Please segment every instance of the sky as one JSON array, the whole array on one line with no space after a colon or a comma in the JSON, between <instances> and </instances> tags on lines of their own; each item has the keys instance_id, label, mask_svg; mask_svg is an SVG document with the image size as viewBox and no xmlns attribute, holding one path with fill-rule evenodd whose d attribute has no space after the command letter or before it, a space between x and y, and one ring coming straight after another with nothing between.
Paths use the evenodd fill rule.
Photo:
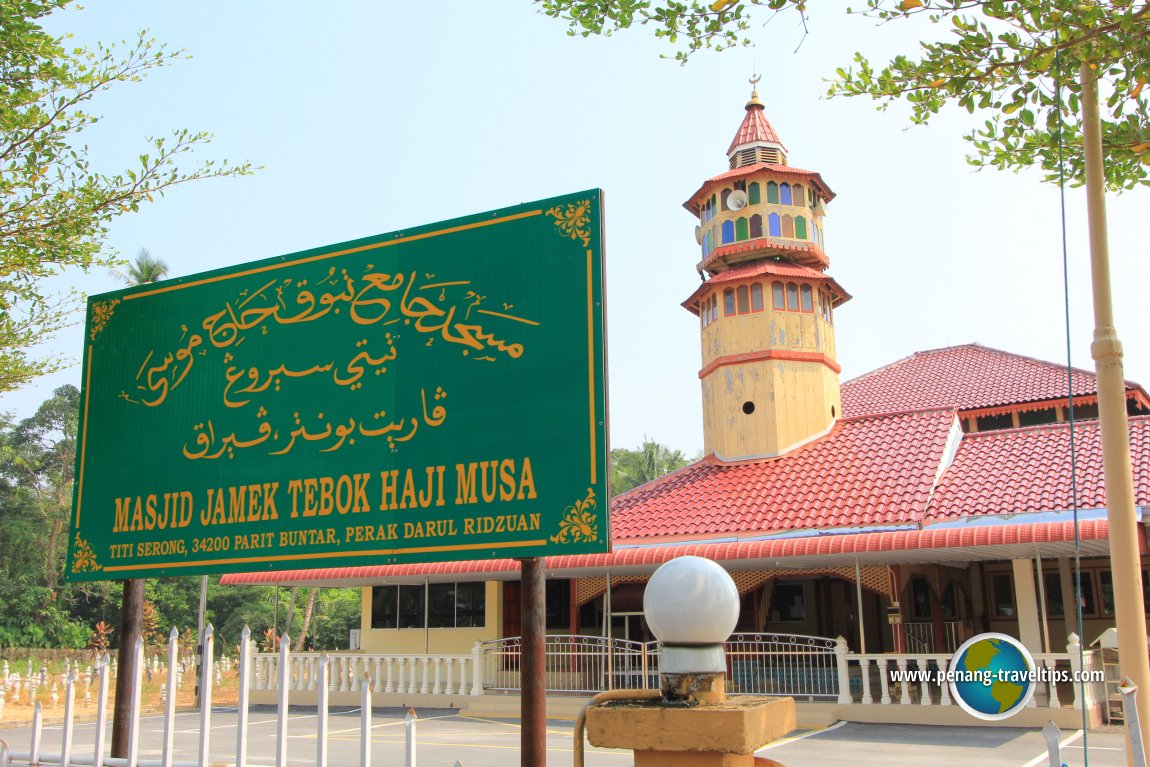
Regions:
<instances>
[{"instance_id":1,"label":"sky","mask_svg":"<svg viewBox=\"0 0 1150 767\"><path fill-rule=\"evenodd\" d=\"M251 176L190 184L113 223L107 245L127 258L145 247L179 276L595 187L604 189L610 440L613 447L636 447L647 437L694 456L702 450L699 325L680 305L698 285L694 218L681 205L705 180L728 169L725 150L743 118L752 72L761 72L760 95L794 166L820 172L837 196L827 209L826 244L831 274L854 298L835 311L836 343L844 381L918 351L973 342L1060 363L1066 358L1059 191L1031 170L1018 175L969 167L962 135L986 118L950 111L925 127L910 127L905 106L879 111L869 99L826 99L827 79L859 49L878 62L916 49L919 38L943 34L922 20L881 25L827 2L812 10L805 38L797 17L782 14L751 30L754 48L697 53L685 67L665 57L674 50L641 27L606 38L569 37L563 22L543 16L531 2L334 3L95 0L51 16L46 27L83 45L131 39L140 29L191 56L136 83L119 85L90 104L104 118L86 138L96 167L112 172L133 165L146 136L165 135L175 128L209 129L216 137L197 157L252 162L262 168ZM1150 189L1107 198L1116 326L1124 344L1126 378L1150 382L1144 229ZM1072 362L1090 370L1091 300L1084 195L1071 189L1067 196ZM0 397L0 409L25 418L60 384L79 384L82 327L61 332L47 349L72 357L77 365ZM95 294L122 286L103 270L59 276L56 283Z\"/></svg>"}]
</instances>

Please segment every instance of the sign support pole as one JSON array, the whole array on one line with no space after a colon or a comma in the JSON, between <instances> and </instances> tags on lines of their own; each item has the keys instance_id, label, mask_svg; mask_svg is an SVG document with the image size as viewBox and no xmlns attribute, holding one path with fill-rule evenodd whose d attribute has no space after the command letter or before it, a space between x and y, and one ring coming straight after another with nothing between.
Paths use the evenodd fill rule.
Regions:
<instances>
[{"instance_id":1,"label":"sign support pole","mask_svg":"<svg viewBox=\"0 0 1150 767\"><path fill-rule=\"evenodd\" d=\"M132 715L133 688L139 683L139 670L135 648L136 641L142 637L142 612L145 583L143 579L124 580L121 610L121 623L118 649L117 674L112 729L111 757L126 758L128 754Z\"/></svg>"},{"instance_id":2,"label":"sign support pole","mask_svg":"<svg viewBox=\"0 0 1150 767\"><path fill-rule=\"evenodd\" d=\"M545 668L545 578L542 558L521 558L521 614L522 636L521 699L521 767L546 767L546 691Z\"/></svg>"}]
</instances>

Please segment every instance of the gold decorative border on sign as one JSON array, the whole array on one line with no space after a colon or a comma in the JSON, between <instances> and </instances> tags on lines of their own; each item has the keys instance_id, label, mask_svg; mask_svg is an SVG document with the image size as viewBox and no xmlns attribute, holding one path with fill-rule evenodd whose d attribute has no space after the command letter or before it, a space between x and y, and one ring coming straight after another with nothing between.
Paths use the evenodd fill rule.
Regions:
<instances>
[{"instance_id":1,"label":"gold decorative border on sign","mask_svg":"<svg viewBox=\"0 0 1150 767\"><path fill-rule=\"evenodd\" d=\"M585 199L562 206L555 206L546 211L546 215L556 218L555 224L565 236L581 240L584 247L589 245L591 235L590 228L590 200Z\"/></svg>"},{"instance_id":2,"label":"gold decorative border on sign","mask_svg":"<svg viewBox=\"0 0 1150 767\"><path fill-rule=\"evenodd\" d=\"M111 319L116 306L120 303L120 299L116 298L101 302L93 302L92 307L91 332L90 337L93 341L99 333L107 326Z\"/></svg>"},{"instance_id":3,"label":"gold decorative border on sign","mask_svg":"<svg viewBox=\"0 0 1150 767\"><path fill-rule=\"evenodd\" d=\"M93 572L103 570L102 566L98 562L95 553L90 544L77 532L74 547L74 554L72 568L72 573Z\"/></svg>"},{"instance_id":4,"label":"gold decorative border on sign","mask_svg":"<svg viewBox=\"0 0 1150 767\"><path fill-rule=\"evenodd\" d=\"M562 544L569 544L583 542L592 542L598 539L598 531L595 514L593 512L597 505L593 488L588 488L586 497L565 508L563 517L559 525L559 532L548 539L553 543Z\"/></svg>"}]
</instances>

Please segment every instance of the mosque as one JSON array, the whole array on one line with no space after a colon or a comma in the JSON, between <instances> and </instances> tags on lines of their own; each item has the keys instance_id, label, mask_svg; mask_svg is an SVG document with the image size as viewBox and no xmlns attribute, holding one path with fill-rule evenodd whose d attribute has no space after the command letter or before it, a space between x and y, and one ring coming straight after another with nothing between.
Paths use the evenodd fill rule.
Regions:
<instances>
[{"instance_id":1,"label":"mosque","mask_svg":"<svg viewBox=\"0 0 1150 767\"><path fill-rule=\"evenodd\" d=\"M1034 652L1062 650L1076 625L1073 574L1077 557L1081 570L1082 636L1088 641L1115 623L1094 374L976 344L921 351L844 383L836 360L835 311L852 296L830 275L823 220L835 194L818 172L795 167L755 91L727 151L728 169L703 182L683 205L697 221L700 285L681 305L699 319L705 459L611 499L611 553L547 558L547 628L550 633L650 640L642 614L643 584L662 562L687 554L709 557L731 572L743 600L738 630L845 638L852 652L947 653L978 632L997 631L1017 637ZM519 635L519 563L495 560L226 575L224 582L363 587L359 649L371 653L465 653L475 642ZM1150 509L1150 399L1141 385L1125 384L1137 510ZM1150 595L1150 560L1143 521L1138 524L1144 590Z\"/></svg>"}]
</instances>

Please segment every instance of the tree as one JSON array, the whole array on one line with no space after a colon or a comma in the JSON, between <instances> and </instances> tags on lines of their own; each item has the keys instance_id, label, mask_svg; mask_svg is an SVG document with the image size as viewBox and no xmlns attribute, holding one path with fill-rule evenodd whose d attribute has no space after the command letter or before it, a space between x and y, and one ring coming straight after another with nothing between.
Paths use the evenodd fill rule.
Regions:
<instances>
[{"instance_id":1,"label":"tree","mask_svg":"<svg viewBox=\"0 0 1150 767\"><path fill-rule=\"evenodd\" d=\"M113 269L111 274L121 281L131 286L157 282L165 278L169 272L169 266L160 259L152 256L146 248L141 248L136 257L129 263L124 271Z\"/></svg>"},{"instance_id":2,"label":"tree","mask_svg":"<svg viewBox=\"0 0 1150 767\"><path fill-rule=\"evenodd\" d=\"M0 3L0 392L14 389L32 378L62 366L60 357L36 358L30 349L70 322L80 300L76 294L54 295L43 286L43 279L70 269L115 265L115 254L102 250L109 223L119 215L134 211L175 185L199 179L250 173L250 164L204 161L185 172L176 165L181 156L210 141L210 133L180 129L165 137L147 138L134 166L110 175L91 168L82 134L100 119L86 110L89 101L119 83L139 81L151 71L183 57L141 33L129 44L91 49L66 47L64 39L47 35L38 22L72 0L23 0Z\"/></svg>"},{"instance_id":3,"label":"tree","mask_svg":"<svg viewBox=\"0 0 1150 767\"><path fill-rule=\"evenodd\" d=\"M612 493L618 494L658 478L687 465L689 462L682 452L656 442L645 437L638 450L619 448L611 450L612 470Z\"/></svg>"},{"instance_id":4,"label":"tree","mask_svg":"<svg viewBox=\"0 0 1150 767\"><path fill-rule=\"evenodd\" d=\"M855 53L852 65L837 69L829 89L830 96L868 96L879 101L879 109L902 100L911 106L911 123L924 125L947 104L991 113L983 126L965 136L974 152L967 159L973 166L1015 170L1038 165L1049 182L1059 180L1060 166L1071 184L1084 184L1084 159L1079 102L1079 66L1085 62L1098 72L1106 97L1103 124L1107 184L1113 191L1150 183L1150 124L1145 86L1150 76L1150 3L1129 0L947 0L867 0L864 14L886 23L916 19L949 26L953 35L942 42L922 42L917 56L902 55L877 68L861 53ZM661 0L537 0L548 15L568 21L570 34L609 34L636 24L654 26L655 35L677 46L676 56L682 63L702 48L721 49L751 43L748 32L755 15L792 10L806 18L806 0L687 1ZM1059 146L1060 110L1064 147Z\"/></svg>"}]
</instances>

